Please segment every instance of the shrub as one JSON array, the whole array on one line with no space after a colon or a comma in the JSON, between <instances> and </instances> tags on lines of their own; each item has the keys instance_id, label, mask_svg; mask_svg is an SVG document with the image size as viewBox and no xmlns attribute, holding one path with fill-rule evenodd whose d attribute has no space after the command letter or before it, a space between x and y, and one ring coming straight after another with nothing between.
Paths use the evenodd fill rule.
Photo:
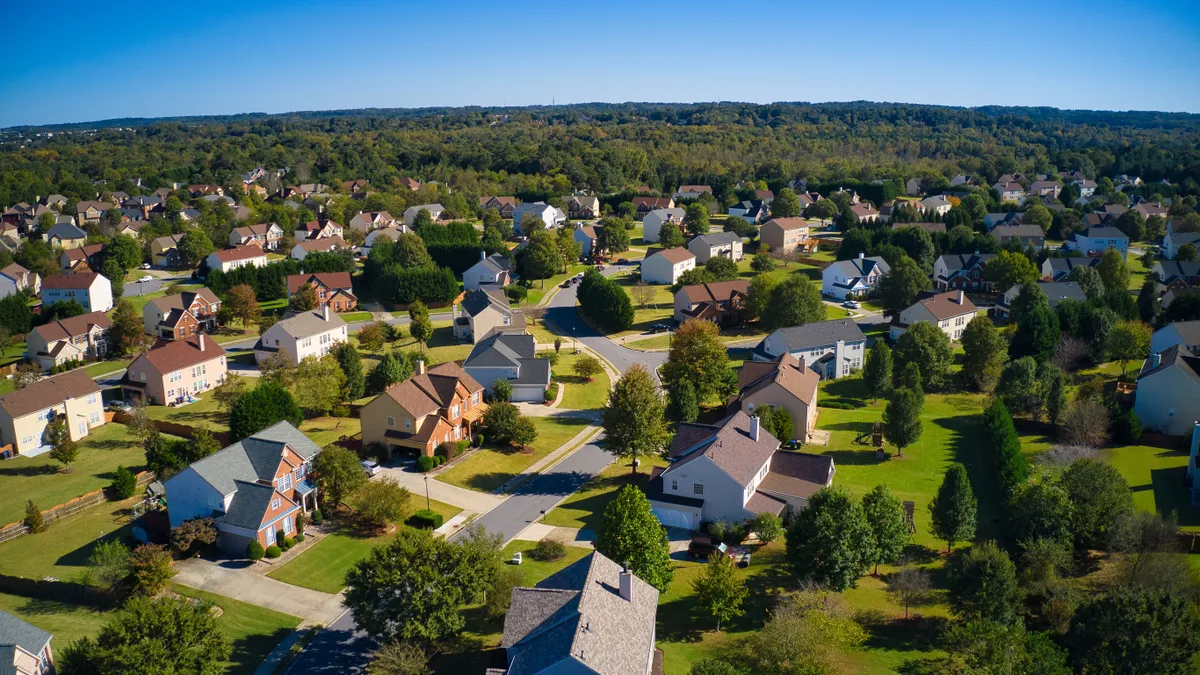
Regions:
<instances>
[{"instance_id":1,"label":"shrub","mask_svg":"<svg viewBox=\"0 0 1200 675\"><path fill-rule=\"evenodd\" d=\"M291 548L295 546L297 540L289 537L284 539L284 549L286 550Z\"/></svg>"},{"instance_id":2,"label":"shrub","mask_svg":"<svg viewBox=\"0 0 1200 675\"><path fill-rule=\"evenodd\" d=\"M507 379L499 378L493 384L493 389L491 397L493 401L511 401L512 389L511 383Z\"/></svg>"},{"instance_id":3,"label":"shrub","mask_svg":"<svg viewBox=\"0 0 1200 675\"><path fill-rule=\"evenodd\" d=\"M560 560L566 556L566 548L564 544L557 540L547 538L539 541L536 545L530 552L530 557L537 561L548 562Z\"/></svg>"},{"instance_id":4,"label":"shrub","mask_svg":"<svg viewBox=\"0 0 1200 675\"><path fill-rule=\"evenodd\" d=\"M731 524L726 528L725 535L722 539L726 544L733 545L739 545L745 540L748 535L747 529L743 526L739 524Z\"/></svg>"},{"instance_id":5,"label":"shrub","mask_svg":"<svg viewBox=\"0 0 1200 675\"><path fill-rule=\"evenodd\" d=\"M444 464L446 460L444 456L436 454L434 458L437 466L440 466Z\"/></svg>"},{"instance_id":6,"label":"shrub","mask_svg":"<svg viewBox=\"0 0 1200 675\"><path fill-rule=\"evenodd\" d=\"M421 472L427 472L435 468L437 464L435 458L432 456L422 455L417 460L417 469Z\"/></svg>"},{"instance_id":7,"label":"shrub","mask_svg":"<svg viewBox=\"0 0 1200 675\"><path fill-rule=\"evenodd\" d=\"M27 501L26 515L24 519L24 523L29 529L31 533L40 533L45 531L49 528L40 510L31 499Z\"/></svg>"},{"instance_id":8,"label":"shrub","mask_svg":"<svg viewBox=\"0 0 1200 675\"><path fill-rule=\"evenodd\" d=\"M485 438L483 434L477 434L475 437L475 441L476 447L482 447L485 441Z\"/></svg>"},{"instance_id":9,"label":"shrub","mask_svg":"<svg viewBox=\"0 0 1200 675\"><path fill-rule=\"evenodd\" d=\"M301 536L302 538L304 530L305 524L305 515L302 511L296 515L296 523L297 540L302 541Z\"/></svg>"},{"instance_id":10,"label":"shrub","mask_svg":"<svg viewBox=\"0 0 1200 675\"><path fill-rule=\"evenodd\" d=\"M282 530L277 530L275 534L275 541L283 550L287 550L288 546L286 542L286 536Z\"/></svg>"},{"instance_id":11,"label":"shrub","mask_svg":"<svg viewBox=\"0 0 1200 675\"><path fill-rule=\"evenodd\" d=\"M464 439L457 442L458 453L461 454L467 450L470 446L470 440Z\"/></svg>"},{"instance_id":12,"label":"shrub","mask_svg":"<svg viewBox=\"0 0 1200 675\"><path fill-rule=\"evenodd\" d=\"M549 403L553 402L557 396L557 383L551 383L551 385L545 390L543 398L544 398L544 402Z\"/></svg>"},{"instance_id":13,"label":"shrub","mask_svg":"<svg viewBox=\"0 0 1200 675\"><path fill-rule=\"evenodd\" d=\"M1118 443L1125 445L1133 444L1139 439L1143 432L1143 426L1135 412L1131 409L1122 412L1115 416L1111 425L1114 437Z\"/></svg>"},{"instance_id":14,"label":"shrub","mask_svg":"<svg viewBox=\"0 0 1200 675\"><path fill-rule=\"evenodd\" d=\"M113 475L113 479L109 486L114 500L119 501L132 497L136 490L136 477L132 471L122 465L119 465Z\"/></svg>"},{"instance_id":15,"label":"shrub","mask_svg":"<svg viewBox=\"0 0 1200 675\"><path fill-rule=\"evenodd\" d=\"M266 549L265 554L267 558L273 559L277 559L282 555L282 551L279 546L275 545L271 545Z\"/></svg>"},{"instance_id":16,"label":"shrub","mask_svg":"<svg viewBox=\"0 0 1200 675\"><path fill-rule=\"evenodd\" d=\"M854 410L859 409L862 405L856 405L851 403L839 401L822 401L820 407L843 410Z\"/></svg>"},{"instance_id":17,"label":"shrub","mask_svg":"<svg viewBox=\"0 0 1200 675\"><path fill-rule=\"evenodd\" d=\"M459 445L455 442L444 442L437 447L436 456L444 457L448 460L457 457L459 453Z\"/></svg>"},{"instance_id":18,"label":"shrub","mask_svg":"<svg viewBox=\"0 0 1200 675\"><path fill-rule=\"evenodd\" d=\"M420 529L436 529L442 525L444 520L442 515L431 510L427 509L422 509L413 514L407 521L410 526Z\"/></svg>"},{"instance_id":19,"label":"shrub","mask_svg":"<svg viewBox=\"0 0 1200 675\"><path fill-rule=\"evenodd\" d=\"M319 509L314 509L311 514L311 518L314 525L321 525L323 521L323 512Z\"/></svg>"},{"instance_id":20,"label":"shrub","mask_svg":"<svg viewBox=\"0 0 1200 675\"><path fill-rule=\"evenodd\" d=\"M301 534L303 533L298 533L295 537L294 539L296 544L301 543L305 540L305 535Z\"/></svg>"},{"instance_id":21,"label":"shrub","mask_svg":"<svg viewBox=\"0 0 1200 675\"><path fill-rule=\"evenodd\" d=\"M265 550L257 540L252 540L247 547L246 554L249 559L256 561L261 560L265 554Z\"/></svg>"},{"instance_id":22,"label":"shrub","mask_svg":"<svg viewBox=\"0 0 1200 675\"><path fill-rule=\"evenodd\" d=\"M729 529L729 526L727 522L723 520L717 520L719 521L712 522L709 527L709 534L714 538L720 540L724 540Z\"/></svg>"}]
</instances>

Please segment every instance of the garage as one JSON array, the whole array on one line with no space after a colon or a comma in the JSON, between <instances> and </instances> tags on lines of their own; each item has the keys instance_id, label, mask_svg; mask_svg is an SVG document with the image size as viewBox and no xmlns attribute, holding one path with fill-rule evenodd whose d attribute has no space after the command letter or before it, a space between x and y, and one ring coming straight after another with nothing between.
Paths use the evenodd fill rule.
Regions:
<instances>
[{"instance_id":1,"label":"garage","mask_svg":"<svg viewBox=\"0 0 1200 675\"><path fill-rule=\"evenodd\" d=\"M677 504L673 504L656 501L651 501L652 512L665 527L689 530L697 530L701 522L701 508Z\"/></svg>"}]
</instances>

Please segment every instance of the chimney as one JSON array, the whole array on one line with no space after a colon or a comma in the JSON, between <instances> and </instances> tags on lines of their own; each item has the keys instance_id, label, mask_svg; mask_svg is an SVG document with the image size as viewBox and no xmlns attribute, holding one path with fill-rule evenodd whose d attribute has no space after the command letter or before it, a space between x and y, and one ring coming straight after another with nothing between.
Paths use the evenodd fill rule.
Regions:
<instances>
[{"instance_id":1,"label":"chimney","mask_svg":"<svg viewBox=\"0 0 1200 675\"><path fill-rule=\"evenodd\" d=\"M759 417L755 416L750 418L750 436L753 441L757 442L759 440L760 422Z\"/></svg>"},{"instance_id":2,"label":"chimney","mask_svg":"<svg viewBox=\"0 0 1200 675\"><path fill-rule=\"evenodd\" d=\"M957 294L957 302L960 306L965 304L965 296L964 291L960 289Z\"/></svg>"},{"instance_id":3,"label":"chimney","mask_svg":"<svg viewBox=\"0 0 1200 675\"><path fill-rule=\"evenodd\" d=\"M860 260L865 258L865 252L861 251L860 251L857 256Z\"/></svg>"},{"instance_id":4,"label":"chimney","mask_svg":"<svg viewBox=\"0 0 1200 675\"><path fill-rule=\"evenodd\" d=\"M329 305L327 302L322 309L323 314L323 318L326 322L330 321L330 310Z\"/></svg>"},{"instance_id":5,"label":"chimney","mask_svg":"<svg viewBox=\"0 0 1200 675\"><path fill-rule=\"evenodd\" d=\"M480 259L481 261L485 261L487 256L485 251L481 250L480 255Z\"/></svg>"},{"instance_id":6,"label":"chimney","mask_svg":"<svg viewBox=\"0 0 1200 675\"><path fill-rule=\"evenodd\" d=\"M619 575L619 593L621 598L627 601L632 601L632 580L633 576L627 562Z\"/></svg>"},{"instance_id":7,"label":"chimney","mask_svg":"<svg viewBox=\"0 0 1200 675\"><path fill-rule=\"evenodd\" d=\"M1158 368L1161 364L1162 356L1161 352L1152 354L1152 368Z\"/></svg>"},{"instance_id":8,"label":"chimney","mask_svg":"<svg viewBox=\"0 0 1200 675\"><path fill-rule=\"evenodd\" d=\"M423 358L419 358L416 362L416 366L415 371L416 375L424 375L426 371L425 363Z\"/></svg>"},{"instance_id":9,"label":"chimney","mask_svg":"<svg viewBox=\"0 0 1200 675\"><path fill-rule=\"evenodd\" d=\"M198 338L199 351L204 352L206 347L205 340L205 336L203 332L199 332Z\"/></svg>"}]
</instances>

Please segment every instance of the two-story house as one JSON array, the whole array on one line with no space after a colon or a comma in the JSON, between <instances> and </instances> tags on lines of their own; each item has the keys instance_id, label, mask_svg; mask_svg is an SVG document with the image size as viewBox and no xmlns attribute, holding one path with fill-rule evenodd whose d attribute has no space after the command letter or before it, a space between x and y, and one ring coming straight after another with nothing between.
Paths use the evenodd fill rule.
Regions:
<instances>
[{"instance_id":1,"label":"two-story house","mask_svg":"<svg viewBox=\"0 0 1200 675\"><path fill-rule=\"evenodd\" d=\"M1169 260L1173 260L1178 257L1179 249L1186 244L1191 244L1196 247L1200 247L1200 232L1181 232L1174 231L1166 233L1163 239L1162 250L1162 255Z\"/></svg>"},{"instance_id":2,"label":"two-story house","mask_svg":"<svg viewBox=\"0 0 1200 675\"><path fill-rule=\"evenodd\" d=\"M13 263L0 270L0 298L7 297L27 290L34 294L40 293L41 277L36 273L26 269L17 263Z\"/></svg>"},{"instance_id":3,"label":"two-story house","mask_svg":"<svg viewBox=\"0 0 1200 675\"><path fill-rule=\"evenodd\" d=\"M411 228L413 225L418 213L422 211L427 211L434 222L441 220L446 209L440 204L434 203L412 206L407 208L402 215L404 225Z\"/></svg>"},{"instance_id":4,"label":"two-story house","mask_svg":"<svg viewBox=\"0 0 1200 675\"><path fill-rule=\"evenodd\" d=\"M1038 286L1046 296L1051 310L1055 309L1060 302L1068 299L1083 303L1087 301L1087 297L1082 288L1075 282L1071 281L1050 282L1038 280ZM1022 284L1015 284L1001 296L994 309L995 315L1004 318L1009 318L1013 304L1021 292Z\"/></svg>"},{"instance_id":5,"label":"two-story house","mask_svg":"<svg viewBox=\"0 0 1200 675\"><path fill-rule=\"evenodd\" d=\"M643 223L643 240L648 243L659 243L662 226L669 222L681 228L686 212L683 208L673 208L661 208L652 210L640 217Z\"/></svg>"},{"instance_id":6,"label":"two-story house","mask_svg":"<svg viewBox=\"0 0 1200 675\"><path fill-rule=\"evenodd\" d=\"M80 369L40 380L20 390L0 396L0 444L12 446L18 455L33 456L48 452L51 448L45 436L46 426L59 419L64 419L71 439L77 441L87 436L90 430L105 423L100 388L84 370Z\"/></svg>"},{"instance_id":7,"label":"two-story house","mask_svg":"<svg viewBox=\"0 0 1200 675\"><path fill-rule=\"evenodd\" d=\"M462 366L466 373L483 385L485 392L490 395L497 380L507 380L511 386L511 401L542 402L550 383L551 373L550 360L536 357L536 341L533 335L501 333L496 332L476 344Z\"/></svg>"},{"instance_id":8,"label":"two-story house","mask_svg":"<svg viewBox=\"0 0 1200 675\"><path fill-rule=\"evenodd\" d=\"M1063 186L1056 181L1048 180L1037 180L1030 184L1029 195L1048 196L1054 199L1058 198Z\"/></svg>"},{"instance_id":9,"label":"two-story house","mask_svg":"<svg viewBox=\"0 0 1200 675\"><path fill-rule=\"evenodd\" d=\"M760 227L759 234L760 243L768 245L771 251L786 255L793 253L802 248L809 238L810 229L807 221L800 217L790 217L786 218L772 218Z\"/></svg>"},{"instance_id":10,"label":"two-story house","mask_svg":"<svg viewBox=\"0 0 1200 675\"><path fill-rule=\"evenodd\" d=\"M640 221L645 219L646 216L652 212L660 210L676 211L675 199L668 197L637 196L632 199L635 210L635 218ZM646 240L652 243L658 240ZM679 215L681 222L683 216ZM682 207L677 211L682 212Z\"/></svg>"},{"instance_id":11,"label":"two-story house","mask_svg":"<svg viewBox=\"0 0 1200 675\"><path fill-rule=\"evenodd\" d=\"M1114 248L1120 253L1123 259L1127 257L1129 245L1129 239L1122 231L1115 227L1109 226L1092 227L1084 231L1073 233L1071 240L1065 242L1064 247L1077 251L1089 257L1099 257L1109 248Z\"/></svg>"},{"instance_id":12,"label":"two-story house","mask_svg":"<svg viewBox=\"0 0 1200 675\"><path fill-rule=\"evenodd\" d=\"M600 201L597 197L589 195L572 195L563 198L563 202L570 219L592 220L600 217L601 213Z\"/></svg>"},{"instance_id":13,"label":"two-story house","mask_svg":"<svg viewBox=\"0 0 1200 675\"><path fill-rule=\"evenodd\" d=\"M74 274L49 276L43 279L40 296L44 306L73 298L82 305L87 312L107 312L113 308L113 301L111 284L107 278L94 272L82 272Z\"/></svg>"},{"instance_id":14,"label":"two-story house","mask_svg":"<svg viewBox=\"0 0 1200 675\"><path fill-rule=\"evenodd\" d=\"M1175 343L1158 352L1152 352L1143 363L1137 378L1136 396L1133 410L1147 430L1165 434L1181 436L1193 433L1196 421L1200 419L1200 357L1194 356L1184 345Z\"/></svg>"},{"instance_id":15,"label":"two-story house","mask_svg":"<svg viewBox=\"0 0 1200 675\"><path fill-rule=\"evenodd\" d=\"M60 268L64 274L86 271L100 272L106 252L106 246L102 244L92 244L64 250L60 257Z\"/></svg>"},{"instance_id":16,"label":"two-story house","mask_svg":"<svg viewBox=\"0 0 1200 675\"><path fill-rule=\"evenodd\" d=\"M202 332L214 332L217 327L217 318L222 302L212 291L206 288L201 288L195 291L189 291L154 299L147 303L143 309L143 317L145 332L158 338L169 340L181 340L195 336Z\"/></svg>"},{"instance_id":17,"label":"two-story house","mask_svg":"<svg viewBox=\"0 0 1200 675\"><path fill-rule=\"evenodd\" d=\"M739 371L738 381L739 393L734 404L746 414L753 415L767 408L786 410L792 418L794 438L781 440L793 440L806 441L815 427L819 376L801 360L785 353L768 362L746 361Z\"/></svg>"},{"instance_id":18,"label":"two-story house","mask_svg":"<svg viewBox=\"0 0 1200 675\"><path fill-rule=\"evenodd\" d=\"M1078 267L1094 267L1100 262L1098 258L1075 257L1071 258L1057 258L1053 257L1045 260L1040 267L1041 279L1045 281L1062 281L1070 278L1074 269Z\"/></svg>"},{"instance_id":19,"label":"two-story house","mask_svg":"<svg viewBox=\"0 0 1200 675\"><path fill-rule=\"evenodd\" d=\"M166 268L177 268L183 265L183 257L178 250L178 244L184 234L173 234L154 238L151 243L151 256L155 265Z\"/></svg>"},{"instance_id":20,"label":"two-story house","mask_svg":"<svg viewBox=\"0 0 1200 675\"><path fill-rule=\"evenodd\" d=\"M398 221L387 211L380 211L378 212L361 212L352 217L347 224L350 229L354 231L366 233L377 229L395 227Z\"/></svg>"},{"instance_id":21,"label":"two-story house","mask_svg":"<svg viewBox=\"0 0 1200 675\"><path fill-rule=\"evenodd\" d=\"M92 200L79 201L76 205L76 221L79 226L100 224L101 219L108 210L116 207L116 205L111 203Z\"/></svg>"},{"instance_id":22,"label":"two-story house","mask_svg":"<svg viewBox=\"0 0 1200 675\"><path fill-rule=\"evenodd\" d=\"M865 202L860 203L855 203L850 206L850 212L854 214L858 222L865 223L869 223L876 222L880 217L880 213L872 204Z\"/></svg>"},{"instance_id":23,"label":"two-story house","mask_svg":"<svg viewBox=\"0 0 1200 675\"><path fill-rule=\"evenodd\" d=\"M786 354L802 362L822 379L834 379L847 376L862 368L866 357L866 338L854 320L839 319L777 329L767 336L753 349L751 356L753 361L773 361Z\"/></svg>"},{"instance_id":24,"label":"two-story house","mask_svg":"<svg viewBox=\"0 0 1200 675\"><path fill-rule=\"evenodd\" d=\"M468 291L476 290L483 286L492 286L503 287L513 282L514 276L512 260L508 256L497 253L488 256L485 251L480 251L480 260L464 272L463 277L464 289Z\"/></svg>"},{"instance_id":25,"label":"two-story house","mask_svg":"<svg viewBox=\"0 0 1200 675\"><path fill-rule=\"evenodd\" d=\"M203 184L194 184L186 186L186 191L189 196L196 198L208 195L212 195L223 196L225 192L223 188L217 185Z\"/></svg>"},{"instance_id":26,"label":"two-story house","mask_svg":"<svg viewBox=\"0 0 1200 675\"><path fill-rule=\"evenodd\" d=\"M1178 290L1200 286L1200 261L1157 261L1151 270L1151 275L1160 286L1159 290Z\"/></svg>"},{"instance_id":27,"label":"two-story house","mask_svg":"<svg viewBox=\"0 0 1200 675\"><path fill-rule=\"evenodd\" d=\"M129 365L121 382L122 392L127 395L128 400L142 399L149 403L163 405L187 401L221 383L227 373L226 352L222 347L203 333L199 333L195 338L165 342L140 355Z\"/></svg>"},{"instance_id":28,"label":"two-story house","mask_svg":"<svg viewBox=\"0 0 1200 675\"><path fill-rule=\"evenodd\" d=\"M920 208L926 215L933 214L938 216L942 216L950 210L953 205L944 195L935 195L926 198L920 201Z\"/></svg>"},{"instance_id":29,"label":"two-story house","mask_svg":"<svg viewBox=\"0 0 1200 675\"><path fill-rule=\"evenodd\" d=\"M481 213L492 209L496 210L502 219L511 219L517 205L517 201L516 197L510 196L486 196L479 198L479 207Z\"/></svg>"},{"instance_id":30,"label":"two-story house","mask_svg":"<svg viewBox=\"0 0 1200 675\"><path fill-rule=\"evenodd\" d=\"M1144 218L1148 218L1152 216L1158 216L1163 218L1167 218L1169 209L1160 201L1143 201L1133 206L1133 210L1141 214Z\"/></svg>"},{"instance_id":31,"label":"two-story house","mask_svg":"<svg viewBox=\"0 0 1200 675\"><path fill-rule=\"evenodd\" d=\"M683 286L674 294L674 320L681 323L689 319L708 320L723 326L739 323L741 319L740 313L748 292L749 281L745 278L736 280Z\"/></svg>"},{"instance_id":32,"label":"two-story house","mask_svg":"<svg viewBox=\"0 0 1200 675\"><path fill-rule=\"evenodd\" d=\"M344 233L344 227L331 219L321 219L307 222L294 231L294 237L297 242L301 242L305 240L313 240L336 237L340 239Z\"/></svg>"},{"instance_id":33,"label":"two-story house","mask_svg":"<svg viewBox=\"0 0 1200 675\"><path fill-rule=\"evenodd\" d=\"M761 513L784 515L802 510L814 493L832 483L834 472L833 459L827 456L779 450L779 440L762 428L758 418L739 410L718 424L681 423L668 451L670 465L654 470L647 493L654 514L664 526L693 530L700 529L701 523L720 521L739 524Z\"/></svg>"},{"instance_id":34,"label":"two-story house","mask_svg":"<svg viewBox=\"0 0 1200 675\"><path fill-rule=\"evenodd\" d=\"M881 279L890 271L890 267L881 256L866 257L861 251L857 258L834 262L822 272L822 293L826 296L841 300L866 297L875 294Z\"/></svg>"},{"instance_id":35,"label":"two-story house","mask_svg":"<svg viewBox=\"0 0 1200 675\"><path fill-rule=\"evenodd\" d=\"M289 275L287 279L288 296L290 300L304 285L312 285L316 293L318 310L328 305L336 312L351 311L357 307L357 298L353 292L350 272L326 272Z\"/></svg>"},{"instance_id":36,"label":"two-story house","mask_svg":"<svg viewBox=\"0 0 1200 675\"><path fill-rule=\"evenodd\" d=\"M52 634L38 628L9 613L0 610L0 671L9 675L48 675L55 672L54 660L50 644ZM656 590L653 597L657 597Z\"/></svg>"},{"instance_id":37,"label":"two-story house","mask_svg":"<svg viewBox=\"0 0 1200 675\"><path fill-rule=\"evenodd\" d=\"M423 361L418 361L415 374L405 381L392 385L360 410L363 445L381 444L391 457L396 452L432 456L439 444L472 438L474 428L478 425L487 409L487 404L483 402L483 386L454 362L443 363L427 370Z\"/></svg>"},{"instance_id":38,"label":"two-story house","mask_svg":"<svg viewBox=\"0 0 1200 675\"><path fill-rule=\"evenodd\" d=\"M500 288L495 286L482 286L466 294L461 303L456 304L452 309L454 338L461 340L469 340L473 343L478 343L494 331L499 332L525 333L526 321L523 313L514 311L510 308L508 299Z\"/></svg>"},{"instance_id":39,"label":"two-story house","mask_svg":"<svg viewBox=\"0 0 1200 675\"><path fill-rule=\"evenodd\" d=\"M291 257L298 261L303 261L308 255L313 253L334 252L349 248L349 246L340 235L315 239L309 239L297 242L291 251Z\"/></svg>"},{"instance_id":40,"label":"two-story house","mask_svg":"<svg viewBox=\"0 0 1200 675\"><path fill-rule=\"evenodd\" d=\"M991 187L996 191L1001 202L1010 201L1020 203L1024 201L1026 196L1025 189L1019 182L1013 181L998 182Z\"/></svg>"},{"instance_id":41,"label":"two-story house","mask_svg":"<svg viewBox=\"0 0 1200 675\"><path fill-rule=\"evenodd\" d=\"M969 323L976 316L977 308L962 290L939 293L923 292L916 302L903 310L893 320L890 326L891 339L896 340L913 324L919 321L926 321L938 327L953 342L957 342Z\"/></svg>"},{"instance_id":42,"label":"two-story house","mask_svg":"<svg viewBox=\"0 0 1200 675\"><path fill-rule=\"evenodd\" d=\"M985 254L946 254L941 256L935 261L933 278L936 288L943 291L954 289L991 291L993 284L984 277L984 265L990 260L994 258L996 254L984 253Z\"/></svg>"},{"instance_id":43,"label":"two-story house","mask_svg":"<svg viewBox=\"0 0 1200 675\"><path fill-rule=\"evenodd\" d=\"M690 201L698 198L706 194L712 195L712 188L708 185L681 185L673 196L676 201Z\"/></svg>"},{"instance_id":44,"label":"two-story house","mask_svg":"<svg viewBox=\"0 0 1200 675\"><path fill-rule=\"evenodd\" d=\"M26 337L26 358L37 363L46 370L71 362L102 358L108 352L111 321L104 312L96 311L85 314L54 321L33 328Z\"/></svg>"},{"instance_id":45,"label":"two-story house","mask_svg":"<svg viewBox=\"0 0 1200 675\"><path fill-rule=\"evenodd\" d=\"M649 248L641 266L641 281L652 284L675 284L684 273L696 268L696 256L687 249L680 247L676 247L667 249Z\"/></svg>"},{"instance_id":46,"label":"two-story house","mask_svg":"<svg viewBox=\"0 0 1200 675\"><path fill-rule=\"evenodd\" d=\"M1002 244L1015 240L1020 242L1023 247L1031 246L1038 250L1045 248L1045 235L1040 226L1033 224L1028 225L1001 225L992 229L992 235Z\"/></svg>"},{"instance_id":47,"label":"two-story house","mask_svg":"<svg viewBox=\"0 0 1200 675\"><path fill-rule=\"evenodd\" d=\"M285 232L277 223L269 222L234 228L230 233L229 240L229 246L234 247L244 246L253 244L264 250L276 250Z\"/></svg>"},{"instance_id":48,"label":"two-story house","mask_svg":"<svg viewBox=\"0 0 1200 675\"><path fill-rule=\"evenodd\" d=\"M247 266L262 267L268 264L267 254L259 247L252 245L244 245L222 250L215 251L205 259L209 271L219 270L226 273Z\"/></svg>"},{"instance_id":49,"label":"two-story house","mask_svg":"<svg viewBox=\"0 0 1200 675\"><path fill-rule=\"evenodd\" d=\"M262 335L254 348L256 363L260 364L279 352L290 366L295 367L305 358L311 356L319 358L335 350L339 344L347 340L347 323L327 305L317 310L296 313L279 321Z\"/></svg>"},{"instance_id":50,"label":"two-story house","mask_svg":"<svg viewBox=\"0 0 1200 675\"><path fill-rule=\"evenodd\" d=\"M1178 345L1194 356L1200 356L1200 321L1195 320L1169 323L1156 331L1152 334L1150 345L1150 353L1154 354L1164 351L1171 346Z\"/></svg>"},{"instance_id":51,"label":"two-story house","mask_svg":"<svg viewBox=\"0 0 1200 675\"><path fill-rule=\"evenodd\" d=\"M605 252L599 247L599 237L603 230L603 226L595 225L590 226L580 226L575 228L573 232L573 238L575 242L580 244L580 252L583 257L590 257L603 255Z\"/></svg>"},{"instance_id":52,"label":"two-story house","mask_svg":"<svg viewBox=\"0 0 1200 675\"><path fill-rule=\"evenodd\" d=\"M734 232L720 232L700 235L693 238L688 244L688 250L695 256L697 264L704 264L714 257L726 257L737 263L743 256L743 238Z\"/></svg>"},{"instance_id":53,"label":"two-story house","mask_svg":"<svg viewBox=\"0 0 1200 675\"><path fill-rule=\"evenodd\" d=\"M81 247L86 243L87 233L81 229L68 223L57 223L43 235L43 240L53 247L68 250Z\"/></svg>"},{"instance_id":54,"label":"two-story house","mask_svg":"<svg viewBox=\"0 0 1200 675\"><path fill-rule=\"evenodd\" d=\"M164 483L170 526L175 528L192 519L212 517L218 533L218 545L229 554L243 556L252 540L265 548L278 543L278 533L291 538L296 532L296 516L318 508L316 487L312 481L312 462L321 448L287 421L268 428L191 464Z\"/></svg>"},{"instance_id":55,"label":"two-story house","mask_svg":"<svg viewBox=\"0 0 1200 675\"><path fill-rule=\"evenodd\" d=\"M731 217L738 217L743 219L752 224L758 224L769 218L769 211L768 204L762 200L744 200L738 204L729 208L727 213Z\"/></svg>"},{"instance_id":56,"label":"two-story house","mask_svg":"<svg viewBox=\"0 0 1200 675\"><path fill-rule=\"evenodd\" d=\"M529 233L524 232L522 224L526 217L532 217L541 220L545 229L552 229L562 226L567 220L566 214L561 210L544 202L521 203L513 211L513 227L516 234L524 236Z\"/></svg>"}]
</instances>

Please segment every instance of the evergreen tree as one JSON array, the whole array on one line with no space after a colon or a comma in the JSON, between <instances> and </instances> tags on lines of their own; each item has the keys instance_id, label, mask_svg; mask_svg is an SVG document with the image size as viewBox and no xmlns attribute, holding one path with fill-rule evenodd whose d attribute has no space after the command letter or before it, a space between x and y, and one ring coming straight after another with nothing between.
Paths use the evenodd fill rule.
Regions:
<instances>
[{"instance_id":1,"label":"evergreen tree","mask_svg":"<svg viewBox=\"0 0 1200 675\"><path fill-rule=\"evenodd\" d=\"M30 532L35 534L46 531L48 528L40 509L30 498L27 502L26 513L23 522L29 528Z\"/></svg>"},{"instance_id":2,"label":"evergreen tree","mask_svg":"<svg viewBox=\"0 0 1200 675\"><path fill-rule=\"evenodd\" d=\"M947 542L947 550L952 549L955 543L968 540L975 535L977 502L971 488L965 467L960 463L952 463L945 473L943 480L935 497L929 505L932 518L932 530L935 536Z\"/></svg>"},{"instance_id":3,"label":"evergreen tree","mask_svg":"<svg viewBox=\"0 0 1200 675\"><path fill-rule=\"evenodd\" d=\"M868 390L871 394L873 400L888 396L892 389L892 373L893 365L891 349L882 338L876 338L868 353L863 372L863 378Z\"/></svg>"},{"instance_id":4,"label":"evergreen tree","mask_svg":"<svg viewBox=\"0 0 1200 675\"><path fill-rule=\"evenodd\" d=\"M1022 451L1019 439L1011 415L1001 399L997 398L984 412L984 420L983 429L985 446L997 468L998 477L1004 496L1011 494L1014 489L1028 478L1030 470L1029 464Z\"/></svg>"},{"instance_id":5,"label":"evergreen tree","mask_svg":"<svg viewBox=\"0 0 1200 675\"><path fill-rule=\"evenodd\" d=\"M365 377L363 373L360 355L357 350L349 343L340 344L336 353L338 362L345 376L343 400L352 401L365 397Z\"/></svg>"},{"instance_id":6,"label":"evergreen tree","mask_svg":"<svg viewBox=\"0 0 1200 675\"><path fill-rule=\"evenodd\" d=\"M621 564L628 564L634 574L663 593L667 591L673 578L673 565L670 559L668 541L662 526L652 512L649 500L641 490L634 486L629 485L622 488L605 509L597 534L595 549L606 557Z\"/></svg>"},{"instance_id":7,"label":"evergreen tree","mask_svg":"<svg viewBox=\"0 0 1200 675\"><path fill-rule=\"evenodd\" d=\"M1147 324L1153 325L1158 317L1159 307L1159 302L1156 290L1156 283L1152 280L1148 280L1143 285L1138 295L1137 302L1140 319Z\"/></svg>"},{"instance_id":8,"label":"evergreen tree","mask_svg":"<svg viewBox=\"0 0 1200 675\"><path fill-rule=\"evenodd\" d=\"M1012 624L1018 620L1022 596L1014 565L1008 555L993 542L987 541L972 547L956 556L950 568L950 589L949 602L954 613L961 618L993 621L1004 624Z\"/></svg>"},{"instance_id":9,"label":"evergreen tree","mask_svg":"<svg viewBox=\"0 0 1200 675\"><path fill-rule=\"evenodd\" d=\"M964 351L964 363L961 373L974 390L986 393L991 392L995 387L1007 357L1007 344L991 320L985 316L977 316L971 320L961 336L961 341Z\"/></svg>"},{"instance_id":10,"label":"evergreen tree","mask_svg":"<svg viewBox=\"0 0 1200 675\"><path fill-rule=\"evenodd\" d=\"M694 422L699 414L699 409L694 388L689 380L682 379L673 383L668 390L669 402L669 416L677 422Z\"/></svg>"}]
</instances>

